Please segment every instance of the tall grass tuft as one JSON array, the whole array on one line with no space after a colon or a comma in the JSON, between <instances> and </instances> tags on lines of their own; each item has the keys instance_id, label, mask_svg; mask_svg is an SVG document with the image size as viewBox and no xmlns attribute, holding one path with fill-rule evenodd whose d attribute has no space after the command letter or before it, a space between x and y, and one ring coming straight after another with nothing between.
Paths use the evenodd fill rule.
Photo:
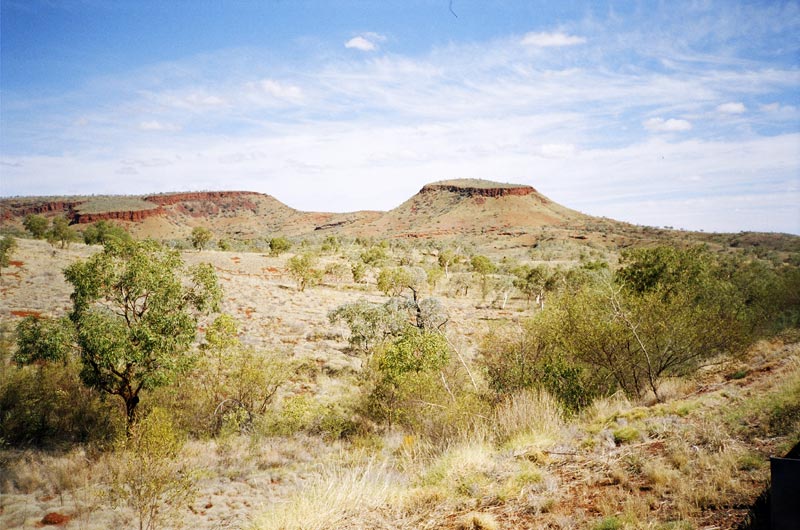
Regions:
<instances>
[{"instance_id":1,"label":"tall grass tuft","mask_svg":"<svg viewBox=\"0 0 800 530\"><path fill-rule=\"evenodd\" d=\"M301 493L288 500L288 502L276 505L255 520L252 530L317 530L346 527L370 527L368 523L359 524L359 518L389 504L398 494L396 473L388 463L372 458L365 463L347 467L332 466L323 468L321 472L311 480Z\"/></svg>"},{"instance_id":2,"label":"tall grass tuft","mask_svg":"<svg viewBox=\"0 0 800 530\"><path fill-rule=\"evenodd\" d=\"M492 419L493 429L499 443L504 443L520 435L534 434L546 438L555 438L561 431L565 424L564 410L561 404L547 392L540 390L525 390L512 395L504 400L496 407Z\"/></svg>"}]
</instances>

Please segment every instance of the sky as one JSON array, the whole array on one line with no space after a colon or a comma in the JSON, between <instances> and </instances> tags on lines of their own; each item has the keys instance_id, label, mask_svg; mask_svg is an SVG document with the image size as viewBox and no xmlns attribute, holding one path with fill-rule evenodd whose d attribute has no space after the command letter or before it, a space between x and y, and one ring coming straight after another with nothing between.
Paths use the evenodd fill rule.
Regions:
<instances>
[{"instance_id":1,"label":"sky","mask_svg":"<svg viewBox=\"0 0 800 530\"><path fill-rule=\"evenodd\" d=\"M492 0L167 0L0 0L0 196L37 195L129 194L217 189L262 191L295 208L312 211L389 210L410 197L428 182L456 178L477 178L530 185L553 200L584 213L646 225L712 231L773 231L800 234L800 2L720 1L571 2Z\"/></svg>"}]
</instances>

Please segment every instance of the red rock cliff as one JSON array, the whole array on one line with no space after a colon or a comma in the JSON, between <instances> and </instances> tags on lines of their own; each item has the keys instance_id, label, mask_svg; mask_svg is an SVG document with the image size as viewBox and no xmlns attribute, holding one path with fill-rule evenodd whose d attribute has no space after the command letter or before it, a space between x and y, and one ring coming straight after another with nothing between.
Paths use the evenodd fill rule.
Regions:
<instances>
[{"instance_id":1,"label":"red rock cliff","mask_svg":"<svg viewBox=\"0 0 800 530\"><path fill-rule=\"evenodd\" d=\"M32 214L36 215L50 213L68 213L71 217L75 208L84 201L55 201L36 203L17 201L12 200L4 203L2 207L2 219L7 220L17 217L24 217Z\"/></svg>"},{"instance_id":2,"label":"red rock cliff","mask_svg":"<svg viewBox=\"0 0 800 530\"><path fill-rule=\"evenodd\" d=\"M99 213L73 213L72 218L73 223L83 224L92 223L101 220L116 220L136 222L141 221L149 217L166 214L164 208L160 206L156 208L131 211L114 211Z\"/></svg>"},{"instance_id":3,"label":"red rock cliff","mask_svg":"<svg viewBox=\"0 0 800 530\"><path fill-rule=\"evenodd\" d=\"M438 191L444 191L470 197L478 196L483 197L498 197L510 195L519 196L525 196L537 192L533 187L527 186L491 187L477 187L461 186L445 184L430 184L423 187L420 191L421 194Z\"/></svg>"},{"instance_id":4,"label":"red rock cliff","mask_svg":"<svg viewBox=\"0 0 800 530\"><path fill-rule=\"evenodd\" d=\"M164 206L167 205L173 205L180 202L195 201L213 201L223 199L233 199L250 196L262 195L256 192L236 191L212 191L208 192L192 192L158 195L146 196L143 200Z\"/></svg>"}]
</instances>

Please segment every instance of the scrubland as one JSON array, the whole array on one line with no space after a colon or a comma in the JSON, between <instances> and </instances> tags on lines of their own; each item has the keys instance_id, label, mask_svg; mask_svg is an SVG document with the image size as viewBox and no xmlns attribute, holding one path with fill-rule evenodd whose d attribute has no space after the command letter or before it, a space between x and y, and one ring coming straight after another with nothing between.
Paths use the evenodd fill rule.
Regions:
<instances>
[{"instance_id":1,"label":"scrubland","mask_svg":"<svg viewBox=\"0 0 800 530\"><path fill-rule=\"evenodd\" d=\"M252 529L397 528L736 529L768 482L769 456L783 454L800 440L800 344L797 269L788 262L768 262L738 248L722 253L664 247L640 254L581 249L572 243L476 259L480 253L457 243L327 239L295 242L285 253L242 247L235 251L185 250L179 255L188 264L211 263L224 293L219 310L199 320L194 364L171 383L142 393L138 422L126 437L125 411L119 399L82 384L79 353L59 362L15 363L15 326L25 317L64 317L74 308L62 269L102 251L102 247L74 244L64 250L22 238L0 280L2 337L0 393L0 527L33 528L58 520L63 528L243 528Z\"/></svg>"}]
</instances>

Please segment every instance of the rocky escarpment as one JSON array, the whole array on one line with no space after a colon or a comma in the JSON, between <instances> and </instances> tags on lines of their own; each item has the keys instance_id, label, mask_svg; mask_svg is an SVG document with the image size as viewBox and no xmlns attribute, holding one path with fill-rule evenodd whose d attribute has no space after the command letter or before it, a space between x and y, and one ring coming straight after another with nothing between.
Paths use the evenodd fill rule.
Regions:
<instances>
[{"instance_id":1,"label":"rocky escarpment","mask_svg":"<svg viewBox=\"0 0 800 530\"><path fill-rule=\"evenodd\" d=\"M71 216L71 222L77 224L84 224L96 222L102 220L114 220L136 222L141 221L147 218L160 215L165 215L165 210L160 206L156 208L137 210L117 211L113 211L98 213L86 213L74 212Z\"/></svg>"},{"instance_id":2,"label":"rocky escarpment","mask_svg":"<svg viewBox=\"0 0 800 530\"><path fill-rule=\"evenodd\" d=\"M504 186L475 186L443 183L426 184L420 191L421 194L436 192L447 192L469 197L491 197L514 196L525 196L536 193L535 188L528 186L518 186L514 185Z\"/></svg>"},{"instance_id":3,"label":"rocky escarpment","mask_svg":"<svg viewBox=\"0 0 800 530\"><path fill-rule=\"evenodd\" d=\"M264 195L257 192L241 191L211 191L207 192L194 192L172 193L160 195L153 195L144 197L145 201L164 206L185 202L212 201L246 198L251 197L253 198Z\"/></svg>"},{"instance_id":4,"label":"rocky escarpment","mask_svg":"<svg viewBox=\"0 0 800 530\"><path fill-rule=\"evenodd\" d=\"M3 220L9 220L16 217L21 218L32 214L37 215L55 213L70 213L70 218L76 207L77 207L85 201L54 201L32 202L29 200L9 200L2 203L2 212L0 216Z\"/></svg>"}]
</instances>

